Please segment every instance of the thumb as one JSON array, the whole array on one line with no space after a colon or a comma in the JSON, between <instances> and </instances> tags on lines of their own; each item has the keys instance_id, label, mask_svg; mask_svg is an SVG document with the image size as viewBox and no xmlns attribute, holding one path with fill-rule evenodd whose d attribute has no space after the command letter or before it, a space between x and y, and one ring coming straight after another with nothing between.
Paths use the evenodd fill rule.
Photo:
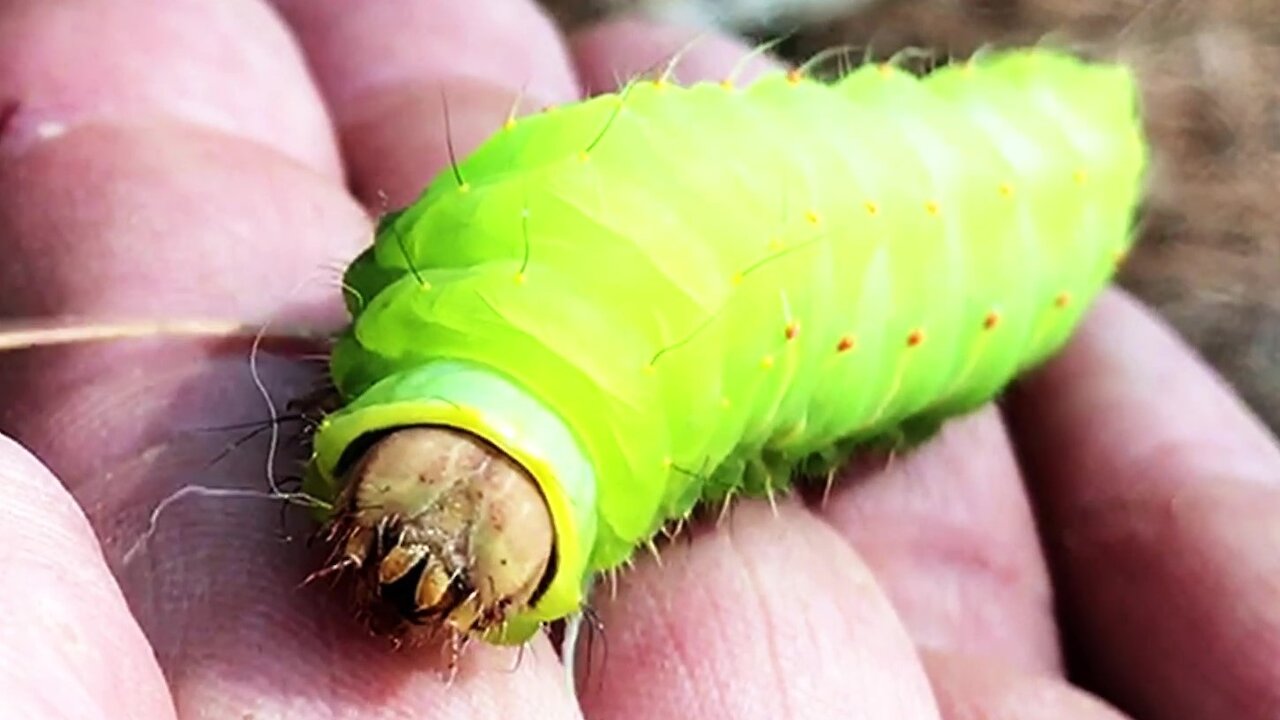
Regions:
<instances>
[{"instance_id":1,"label":"thumb","mask_svg":"<svg viewBox=\"0 0 1280 720\"><path fill-rule=\"evenodd\" d=\"M0 689L8 714L14 717L70 718L174 718L175 714L160 667L109 571L91 527L78 506L49 470L17 442L0 435L0 589Z\"/></svg>"}]
</instances>

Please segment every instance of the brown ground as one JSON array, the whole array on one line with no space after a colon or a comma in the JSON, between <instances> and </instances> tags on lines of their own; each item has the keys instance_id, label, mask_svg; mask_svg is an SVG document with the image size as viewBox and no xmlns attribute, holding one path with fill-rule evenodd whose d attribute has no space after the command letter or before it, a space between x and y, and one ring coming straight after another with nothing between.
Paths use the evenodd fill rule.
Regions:
<instances>
[{"instance_id":1,"label":"brown ground","mask_svg":"<svg viewBox=\"0 0 1280 720\"><path fill-rule=\"evenodd\" d=\"M783 47L791 58L804 58L837 45L869 46L878 58L905 47L928 48L944 55L965 55L980 45L1030 43L1050 35L1085 43L1106 55L1117 51L1139 69L1145 93L1151 134L1164 176L1154 195L1145 235L1123 273L1120 282L1157 308L1228 377L1275 430L1280 428L1280 193L1280 80L1280 7L1271 0L884 0L838 21L802 30ZM625 7L630 0L545 0L566 18L591 16L601 2Z\"/></svg>"}]
</instances>

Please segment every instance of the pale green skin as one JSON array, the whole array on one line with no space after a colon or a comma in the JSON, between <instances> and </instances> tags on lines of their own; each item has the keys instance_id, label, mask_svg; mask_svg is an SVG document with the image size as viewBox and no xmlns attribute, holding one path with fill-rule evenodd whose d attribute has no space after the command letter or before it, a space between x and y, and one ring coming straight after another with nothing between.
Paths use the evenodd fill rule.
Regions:
<instances>
[{"instance_id":1,"label":"pale green skin","mask_svg":"<svg viewBox=\"0 0 1280 720\"><path fill-rule=\"evenodd\" d=\"M704 83L687 89L644 80L614 94L522 119L502 130L456 168L441 174L414 205L384 219L375 244L348 269L353 324L332 354L333 380L350 404L327 419L316 435L311 488L332 498L346 447L363 433L423 421L459 425L489 437L528 465L547 494L557 532L558 572L550 590L501 640L519 642L543 622L576 612L593 575L624 562L667 521L684 516L700 501L783 490L797 473L825 473L863 443L926 438L942 421L987 403L1017 375L1060 349L1129 246L1147 160L1133 77L1123 66L1089 65L1053 50L995 53L918 78L888 67L865 66L832 85L778 74L739 89Z\"/></svg>"}]
</instances>

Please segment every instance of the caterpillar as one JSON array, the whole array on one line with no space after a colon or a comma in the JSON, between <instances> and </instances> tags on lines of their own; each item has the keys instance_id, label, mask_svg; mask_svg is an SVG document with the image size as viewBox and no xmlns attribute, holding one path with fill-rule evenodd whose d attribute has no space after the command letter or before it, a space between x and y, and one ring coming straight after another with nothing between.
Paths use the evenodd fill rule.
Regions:
<instances>
[{"instance_id":1,"label":"caterpillar","mask_svg":"<svg viewBox=\"0 0 1280 720\"><path fill-rule=\"evenodd\" d=\"M325 570L354 572L366 612L399 635L429 630L510 645L583 608L594 578L623 564L665 526L706 503L785 492L800 479L832 473L851 453L875 443L909 445L930 437L945 422L990 402L1014 379L1059 351L1132 244L1149 162L1135 80L1126 67L1040 47L987 52L917 75L891 63L865 64L832 81L781 71L737 88L730 82L677 86L661 78L634 81L619 91L508 122L473 153L436 177L415 202L380 218L374 241L344 273L350 323L334 344L329 373L339 401L315 428L306 490L331 502L321 515L334 556Z\"/></svg>"}]
</instances>

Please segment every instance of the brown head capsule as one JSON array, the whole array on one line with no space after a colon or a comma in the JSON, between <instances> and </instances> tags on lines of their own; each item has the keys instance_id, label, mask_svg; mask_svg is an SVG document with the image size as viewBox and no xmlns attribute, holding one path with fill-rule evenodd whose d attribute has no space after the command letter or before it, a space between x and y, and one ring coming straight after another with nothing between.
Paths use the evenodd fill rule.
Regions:
<instances>
[{"instance_id":1,"label":"brown head capsule","mask_svg":"<svg viewBox=\"0 0 1280 720\"><path fill-rule=\"evenodd\" d=\"M554 539L550 513L534 479L505 453L473 434L445 427L427 426L396 430L374 443L346 474L346 484L326 537L334 544L335 562L321 573L342 569L355 570L359 610L369 618L373 631L408 640L444 632L454 644L501 625L507 617L535 602L552 570Z\"/></svg>"}]
</instances>

